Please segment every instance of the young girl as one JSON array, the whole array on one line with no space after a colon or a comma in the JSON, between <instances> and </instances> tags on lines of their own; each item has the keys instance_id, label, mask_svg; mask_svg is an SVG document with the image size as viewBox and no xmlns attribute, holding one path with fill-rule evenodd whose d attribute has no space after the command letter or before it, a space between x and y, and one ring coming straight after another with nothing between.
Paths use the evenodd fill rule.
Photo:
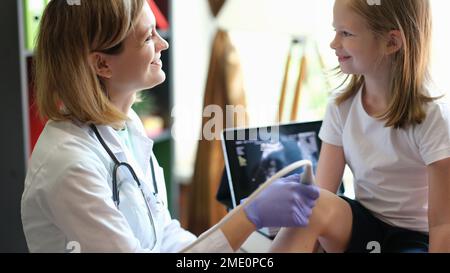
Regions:
<instances>
[{"instance_id":1,"label":"young girl","mask_svg":"<svg viewBox=\"0 0 450 273\"><path fill-rule=\"evenodd\" d=\"M337 55L342 73L349 74L350 82L344 90L333 97L328 107L320 134L323 144L317 171L317 183L323 189L307 228L282 230L274 243L272 251L314 251L317 239L326 252L365 252L370 251L393 252L450 252L450 133L448 106L439 103L431 97L427 89L431 34L431 20L429 0L384 0L378 5L365 0L336 0L334 8L334 27L337 33L330 46ZM335 196L346 164L351 168L354 178L356 200Z\"/></svg>"},{"instance_id":2,"label":"young girl","mask_svg":"<svg viewBox=\"0 0 450 273\"><path fill-rule=\"evenodd\" d=\"M146 0L82 0L79 5L69 5L66 0L51 0L44 13L37 44L36 63L37 104L42 115L50 119L36 145L29 164L22 201L22 222L30 252L62 252L66 251L89 252L173 252L178 251L196 239L194 235L180 227L179 222L171 218L167 205L166 190L162 170L152 152L153 142L147 138L142 123L131 108L137 92L156 86L164 81L165 75L162 69L161 52L169 47L167 42L159 36L155 28L155 18ZM292 176L274 182L244 209L240 210L217 230L204 237L191 251L211 252L229 252L237 249L256 228L268 226L305 226L318 193L317 187L298 184L299 177Z\"/></svg>"}]
</instances>

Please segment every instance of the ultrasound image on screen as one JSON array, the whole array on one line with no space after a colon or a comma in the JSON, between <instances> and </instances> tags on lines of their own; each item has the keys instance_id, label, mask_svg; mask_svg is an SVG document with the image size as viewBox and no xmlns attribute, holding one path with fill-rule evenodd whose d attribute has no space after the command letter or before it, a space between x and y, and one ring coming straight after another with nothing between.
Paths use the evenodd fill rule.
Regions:
<instances>
[{"instance_id":1,"label":"ultrasound image on screen","mask_svg":"<svg viewBox=\"0 0 450 273\"><path fill-rule=\"evenodd\" d=\"M285 167L297 161L306 159L312 162L314 170L316 169L319 156L319 146L316 140L317 138L316 132L305 132L303 133L284 135L282 133L277 141L263 141L259 140L247 141L236 141L235 148L239 172L237 176L240 181L238 187L235 191L238 191L236 198L241 198L246 197L257 188L261 184ZM300 168L286 175L288 176L297 173L302 173L304 168ZM238 199L235 201L241 201Z\"/></svg>"}]
</instances>

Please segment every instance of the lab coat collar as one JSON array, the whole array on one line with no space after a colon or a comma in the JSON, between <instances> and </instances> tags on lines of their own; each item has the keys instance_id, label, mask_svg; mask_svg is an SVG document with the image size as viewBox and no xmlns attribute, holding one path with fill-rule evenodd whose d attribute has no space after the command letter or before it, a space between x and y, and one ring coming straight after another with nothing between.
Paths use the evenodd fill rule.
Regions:
<instances>
[{"instance_id":1,"label":"lab coat collar","mask_svg":"<svg viewBox=\"0 0 450 273\"><path fill-rule=\"evenodd\" d=\"M129 132L132 136L133 140L133 144L136 148L136 154L134 154L136 163L142 171L143 176L148 177L150 164L149 164L152 153L153 145L153 141L146 136L143 128L140 122L139 118L133 110L131 110L128 116L129 120L126 121L126 125ZM111 126L103 125L97 125L97 128L100 134L112 152L117 158L121 158L121 156L125 156L124 150L126 149L122 144L117 134ZM127 159L127 161L131 164L133 160ZM94 138L96 138L94 134L91 129L91 133ZM154 165L156 162L154 159ZM142 173L138 171L137 171L137 173ZM144 177L139 177L142 179Z\"/></svg>"},{"instance_id":2,"label":"lab coat collar","mask_svg":"<svg viewBox=\"0 0 450 273\"><path fill-rule=\"evenodd\" d=\"M104 140L107 145L114 155L117 155L123 153L123 149L120 141L117 136L112 127L104 125L98 125L96 126L101 136Z\"/></svg>"},{"instance_id":3,"label":"lab coat collar","mask_svg":"<svg viewBox=\"0 0 450 273\"><path fill-rule=\"evenodd\" d=\"M140 148L137 150L145 154L144 158L150 159L151 152L153 148L153 141L146 136L143 127L138 124L140 121L138 117L134 111L130 109L130 113L128 114L129 120L126 121L126 125L129 132L134 136L133 141L137 141L136 146ZM121 142L118 138L117 134L111 126L105 125L96 125L97 128L100 134L114 154L118 154L123 152L123 148ZM89 133L93 136L95 136L94 131Z\"/></svg>"},{"instance_id":4,"label":"lab coat collar","mask_svg":"<svg viewBox=\"0 0 450 273\"><path fill-rule=\"evenodd\" d=\"M150 160L152 153L154 143L145 133L144 129L140 120L136 113L131 109L128 115L130 119L126 122L126 126L133 138L134 143L133 145L137 148L136 160L140 166L142 170L146 172L149 166ZM156 163L155 159L153 162Z\"/></svg>"}]
</instances>

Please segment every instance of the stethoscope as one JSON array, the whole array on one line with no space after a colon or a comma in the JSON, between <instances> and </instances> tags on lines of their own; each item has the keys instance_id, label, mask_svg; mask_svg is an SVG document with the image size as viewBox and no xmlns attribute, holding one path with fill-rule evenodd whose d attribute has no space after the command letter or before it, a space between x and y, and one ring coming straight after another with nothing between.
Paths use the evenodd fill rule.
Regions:
<instances>
[{"instance_id":1,"label":"stethoscope","mask_svg":"<svg viewBox=\"0 0 450 273\"><path fill-rule=\"evenodd\" d=\"M117 181L117 172L120 167L125 167L129 171L133 178L136 184L140 190L147 208L154 236L154 239L152 243L151 249L153 249L157 242L156 229L149 204L151 201L148 199L151 197L146 197L142 186L132 166L125 162L120 162L110 149L101 136L97 128L94 124L91 124L90 127L94 132L101 144L113 161L114 163L112 179L112 190L113 200L115 205L117 209L119 209L120 199L119 195L119 191ZM161 203L158 198L158 190L152 157L150 157L150 161L151 171L153 181L154 191L153 195L154 195L157 205L160 205Z\"/></svg>"}]
</instances>

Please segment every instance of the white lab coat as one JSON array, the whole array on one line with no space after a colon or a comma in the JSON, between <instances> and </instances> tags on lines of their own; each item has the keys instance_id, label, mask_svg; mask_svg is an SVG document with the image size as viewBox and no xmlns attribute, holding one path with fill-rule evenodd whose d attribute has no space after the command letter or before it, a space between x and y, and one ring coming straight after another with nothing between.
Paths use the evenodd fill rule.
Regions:
<instances>
[{"instance_id":1,"label":"white lab coat","mask_svg":"<svg viewBox=\"0 0 450 273\"><path fill-rule=\"evenodd\" d=\"M68 252L72 250L84 252L175 252L197 239L194 235L181 228L178 221L172 219L167 208L166 190L163 172L152 152L153 142L146 135L141 122L136 114L130 109L128 127L135 148L135 160L126 146L122 144L114 130L107 126L96 126L108 146L119 160L128 162L134 169L141 182L150 192L154 192L149 158L153 157L159 195L165 205L157 206L154 201L150 204L156 231L156 246L151 249L154 236L147 209L140 191L127 171L120 169L118 182L120 187L120 211L112 201L112 176L113 162L93 132L87 125L66 121L60 122L48 121L36 145L29 164L22 201L22 223L30 252ZM200 252L232 252L231 248L221 230L215 232L191 251Z\"/></svg>"}]
</instances>

